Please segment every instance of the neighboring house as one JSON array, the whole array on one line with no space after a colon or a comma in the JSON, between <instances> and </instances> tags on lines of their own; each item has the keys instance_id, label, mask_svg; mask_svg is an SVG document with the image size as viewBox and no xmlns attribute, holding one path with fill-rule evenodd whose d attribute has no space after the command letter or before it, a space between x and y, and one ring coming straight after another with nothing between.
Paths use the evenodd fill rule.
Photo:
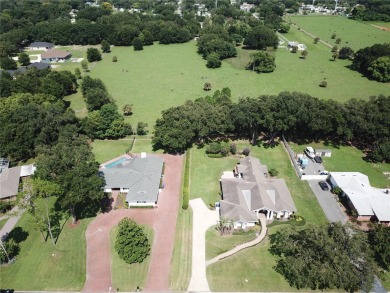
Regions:
<instances>
[{"instance_id":1,"label":"neighboring house","mask_svg":"<svg viewBox=\"0 0 390 293\"><path fill-rule=\"evenodd\" d=\"M46 51L51 49L54 48L54 44L53 43L45 42L32 42L27 48L27 50L35 51L38 50L42 50Z\"/></svg>"},{"instance_id":2,"label":"neighboring house","mask_svg":"<svg viewBox=\"0 0 390 293\"><path fill-rule=\"evenodd\" d=\"M51 49L53 50L49 50L41 54L41 58L42 62L61 62L66 60L70 58L71 57L71 53L67 51L61 50Z\"/></svg>"},{"instance_id":3,"label":"neighboring house","mask_svg":"<svg viewBox=\"0 0 390 293\"><path fill-rule=\"evenodd\" d=\"M306 50L308 48L303 44L301 44L297 42L293 41L289 41L287 47L290 51L291 51L293 47L297 47L297 50L300 51Z\"/></svg>"},{"instance_id":4,"label":"neighboring house","mask_svg":"<svg viewBox=\"0 0 390 293\"><path fill-rule=\"evenodd\" d=\"M164 163L162 158L157 157L134 157L130 158L123 158L100 168L101 173L104 174L105 182L104 192L111 192L114 190L118 190L122 193L127 193L126 200L130 207L133 206L156 206L158 200L159 190L162 184L163 166Z\"/></svg>"},{"instance_id":5,"label":"neighboring house","mask_svg":"<svg viewBox=\"0 0 390 293\"><path fill-rule=\"evenodd\" d=\"M19 184L21 178L33 175L36 169L35 165L28 165L24 166L20 166L8 168L1 169L0 176L0 199L10 198L16 196L19 190Z\"/></svg>"},{"instance_id":6,"label":"neighboring house","mask_svg":"<svg viewBox=\"0 0 390 293\"><path fill-rule=\"evenodd\" d=\"M268 220L276 218L278 219L289 218L291 214L297 211L287 186L283 179L269 178L267 166L261 164L257 158L248 156L240 160L240 164L237 164L233 172L224 172L221 178L222 199L219 204L220 208L220 216L234 222L234 228L244 228L252 226L257 222L259 213L263 213L267 215Z\"/></svg>"},{"instance_id":7,"label":"neighboring house","mask_svg":"<svg viewBox=\"0 0 390 293\"><path fill-rule=\"evenodd\" d=\"M244 3L240 5L240 10L245 12L249 13L251 9L255 7L255 5L253 4L249 4L245 2Z\"/></svg>"},{"instance_id":8,"label":"neighboring house","mask_svg":"<svg viewBox=\"0 0 390 293\"><path fill-rule=\"evenodd\" d=\"M29 68L33 68L33 67L39 70L42 70L47 68L51 68L51 65L46 63L40 62L36 62L24 67L19 67L18 69L14 70L1 70L0 73L4 71L8 72L10 75L14 77L19 74L25 73Z\"/></svg>"},{"instance_id":9,"label":"neighboring house","mask_svg":"<svg viewBox=\"0 0 390 293\"><path fill-rule=\"evenodd\" d=\"M329 179L333 187L339 187L343 191L343 195L347 197L350 208L356 211L358 215L357 220L362 221L378 221L390 227L390 194L389 190L376 188L372 187L367 176L358 172L331 172Z\"/></svg>"}]
</instances>

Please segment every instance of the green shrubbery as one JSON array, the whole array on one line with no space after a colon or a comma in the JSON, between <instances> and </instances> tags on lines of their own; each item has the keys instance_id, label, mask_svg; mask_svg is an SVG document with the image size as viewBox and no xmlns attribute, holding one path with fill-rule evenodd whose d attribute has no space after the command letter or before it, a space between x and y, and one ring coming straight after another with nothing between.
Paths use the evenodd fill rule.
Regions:
<instances>
[{"instance_id":1,"label":"green shrubbery","mask_svg":"<svg viewBox=\"0 0 390 293\"><path fill-rule=\"evenodd\" d=\"M185 165L185 169L183 187L183 198L182 207L184 210L188 209L189 205L189 178L190 160L190 151L188 151L186 152Z\"/></svg>"}]
</instances>

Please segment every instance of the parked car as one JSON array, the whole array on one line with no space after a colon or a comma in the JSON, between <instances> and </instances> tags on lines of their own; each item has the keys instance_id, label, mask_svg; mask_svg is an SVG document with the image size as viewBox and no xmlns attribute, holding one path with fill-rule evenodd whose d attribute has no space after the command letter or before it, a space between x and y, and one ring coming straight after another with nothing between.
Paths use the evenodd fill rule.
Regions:
<instances>
[{"instance_id":1,"label":"parked car","mask_svg":"<svg viewBox=\"0 0 390 293\"><path fill-rule=\"evenodd\" d=\"M315 157L315 153L313 148L309 146L310 147L306 147L304 151L307 156L308 157L312 159Z\"/></svg>"},{"instance_id":2,"label":"parked car","mask_svg":"<svg viewBox=\"0 0 390 293\"><path fill-rule=\"evenodd\" d=\"M315 156L314 159L315 162L318 163L322 163L323 162L321 157L317 156Z\"/></svg>"},{"instance_id":3,"label":"parked car","mask_svg":"<svg viewBox=\"0 0 390 293\"><path fill-rule=\"evenodd\" d=\"M324 191L328 191L329 189L328 184L324 181L320 181L319 184L322 190Z\"/></svg>"}]
</instances>

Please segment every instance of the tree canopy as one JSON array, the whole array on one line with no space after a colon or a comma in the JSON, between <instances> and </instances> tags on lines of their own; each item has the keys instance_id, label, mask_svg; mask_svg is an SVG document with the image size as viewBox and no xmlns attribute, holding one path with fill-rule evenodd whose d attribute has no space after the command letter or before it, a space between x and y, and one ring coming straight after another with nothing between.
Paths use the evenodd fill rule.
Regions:
<instances>
[{"instance_id":1,"label":"tree canopy","mask_svg":"<svg viewBox=\"0 0 390 293\"><path fill-rule=\"evenodd\" d=\"M277 48L279 40L274 31L267 27L262 25L260 25L255 27L250 31L249 31L244 40L244 45L248 47L248 48L255 49L263 50L269 47Z\"/></svg>"},{"instance_id":2,"label":"tree canopy","mask_svg":"<svg viewBox=\"0 0 390 293\"><path fill-rule=\"evenodd\" d=\"M270 253L279 256L275 269L279 273L284 276L290 285L298 289L322 290L338 288L350 292L361 290L369 292L373 284L375 271L375 267L366 235L361 231L355 230L348 226L343 226L339 223L330 223L326 225L318 227L313 226L305 229L297 229L293 227L281 230L270 236Z\"/></svg>"},{"instance_id":3,"label":"tree canopy","mask_svg":"<svg viewBox=\"0 0 390 293\"><path fill-rule=\"evenodd\" d=\"M124 261L129 264L136 263L142 263L146 257L150 254L150 245L149 241L142 228L133 220L129 218L124 218L119 222L118 227L118 232L115 243L115 250Z\"/></svg>"}]
</instances>

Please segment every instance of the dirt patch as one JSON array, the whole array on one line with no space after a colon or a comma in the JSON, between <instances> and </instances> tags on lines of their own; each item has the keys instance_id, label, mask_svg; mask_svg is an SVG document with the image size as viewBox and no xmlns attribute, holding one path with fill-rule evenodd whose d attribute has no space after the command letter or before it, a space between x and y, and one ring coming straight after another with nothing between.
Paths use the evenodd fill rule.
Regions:
<instances>
[{"instance_id":1,"label":"dirt patch","mask_svg":"<svg viewBox=\"0 0 390 293\"><path fill-rule=\"evenodd\" d=\"M390 27L385 27L371 24L371 26L372 26L378 29L385 31L390 32Z\"/></svg>"},{"instance_id":2,"label":"dirt patch","mask_svg":"<svg viewBox=\"0 0 390 293\"><path fill-rule=\"evenodd\" d=\"M75 222L77 223L70 222L68 225L69 228L74 228L78 227L81 223L79 219L78 221Z\"/></svg>"}]
</instances>

